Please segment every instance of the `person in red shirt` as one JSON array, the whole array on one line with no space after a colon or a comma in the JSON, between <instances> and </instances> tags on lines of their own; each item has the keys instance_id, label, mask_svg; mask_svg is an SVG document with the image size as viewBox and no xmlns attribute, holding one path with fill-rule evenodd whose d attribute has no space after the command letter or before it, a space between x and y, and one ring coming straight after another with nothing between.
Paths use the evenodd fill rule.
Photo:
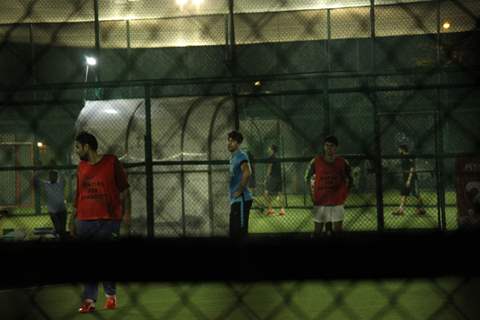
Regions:
<instances>
[{"instance_id":1,"label":"person in red shirt","mask_svg":"<svg viewBox=\"0 0 480 320\"><path fill-rule=\"evenodd\" d=\"M352 180L350 165L345 159L336 154L336 150L338 146L338 139L334 136L328 136L324 141L324 154L316 156L310 163L305 176L306 182L311 184L311 192L313 204L314 228L314 234L317 235L321 234L325 228L327 232L343 230L344 211L344 206Z\"/></svg>"},{"instance_id":2,"label":"person in red shirt","mask_svg":"<svg viewBox=\"0 0 480 320\"><path fill-rule=\"evenodd\" d=\"M75 150L80 159L77 171L77 183L74 216L72 220L77 224L72 224L70 230L73 236L83 240L105 240L114 239L119 236L121 221L129 228L131 212L129 186L125 170L115 155L101 155L97 153L98 142L93 134L82 132L77 135L75 143ZM98 282L85 283L83 303L79 309L79 313L89 313L95 311L95 304L98 294ZM104 308L109 309L115 309L117 305L116 288L115 282L102 282L106 296Z\"/></svg>"}]
</instances>

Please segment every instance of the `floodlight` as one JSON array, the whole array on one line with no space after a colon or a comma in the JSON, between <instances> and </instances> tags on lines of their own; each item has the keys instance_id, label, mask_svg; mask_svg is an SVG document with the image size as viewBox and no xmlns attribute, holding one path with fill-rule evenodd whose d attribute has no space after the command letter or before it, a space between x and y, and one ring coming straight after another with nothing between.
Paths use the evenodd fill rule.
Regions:
<instances>
[{"instance_id":1,"label":"floodlight","mask_svg":"<svg viewBox=\"0 0 480 320\"><path fill-rule=\"evenodd\" d=\"M97 61L95 57L87 56L86 57L86 61L87 65L91 66L95 66L97 63Z\"/></svg>"}]
</instances>

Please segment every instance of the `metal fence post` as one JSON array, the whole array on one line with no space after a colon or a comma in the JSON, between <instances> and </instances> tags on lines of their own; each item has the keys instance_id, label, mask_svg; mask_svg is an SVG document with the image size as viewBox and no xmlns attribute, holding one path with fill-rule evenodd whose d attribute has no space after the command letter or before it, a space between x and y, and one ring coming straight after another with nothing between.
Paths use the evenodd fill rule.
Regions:
<instances>
[{"instance_id":1,"label":"metal fence post","mask_svg":"<svg viewBox=\"0 0 480 320\"><path fill-rule=\"evenodd\" d=\"M100 39L99 34L100 30L99 19L99 15L98 0L93 0L94 10L94 24L95 44L95 51L97 55L97 58L100 51Z\"/></svg>"},{"instance_id":2,"label":"metal fence post","mask_svg":"<svg viewBox=\"0 0 480 320\"><path fill-rule=\"evenodd\" d=\"M95 44L95 55L98 61L99 59L100 61L100 34L99 36L100 30L99 15L98 0L93 0L94 8L94 22ZM103 88L95 87L94 89L95 95L95 99L102 99L103 93ZM97 63L95 70L94 69L96 83L100 81L100 73L99 71L101 63Z\"/></svg>"},{"instance_id":3,"label":"metal fence post","mask_svg":"<svg viewBox=\"0 0 480 320\"><path fill-rule=\"evenodd\" d=\"M436 110L434 119L435 123L435 163L436 169L437 191L437 195L439 222L439 229L445 231L447 227L446 224L445 181L444 176L444 160L443 156L444 152L443 131L443 112L440 88L436 88ZM440 85L442 74L440 71L441 67L440 55L441 39L441 0L437 0L436 17L437 26L436 30L437 34L436 41L436 64L437 72L436 76L437 84Z\"/></svg>"},{"instance_id":4,"label":"metal fence post","mask_svg":"<svg viewBox=\"0 0 480 320\"><path fill-rule=\"evenodd\" d=\"M145 88L145 122L146 130L144 139L145 147L145 162L146 184L146 197L147 219L147 235L150 239L154 237L154 203L153 188L154 190L153 181L152 140L151 131L151 89L148 84Z\"/></svg>"},{"instance_id":5,"label":"metal fence post","mask_svg":"<svg viewBox=\"0 0 480 320\"><path fill-rule=\"evenodd\" d=\"M235 34L234 21L234 0L228 0L228 20L226 34L227 44L226 42L228 55L227 62L230 72L230 76L233 77L237 76L237 71L236 48ZM235 130L240 130L239 109L237 96L236 85L232 81L231 89L231 93L233 101L234 111L234 116Z\"/></svg>"},{"instance_id":6,"label":"metal fence post","mask_svg":"<svg viewBox=\"0 0 480 320\"><path fill-rule=\"evenodd\" d=\"M383 176L381 144L381 136L378 112L377 94L376 92L377 88L376 81L376 57L375 50L376 52L375 41L376 37L375 32L375 0L370 0L370 13L371 35L371 67L373 75L373 92L370 85L368 89L368 95L372 104L374 127L374 143L375 149L374 156L376 184L376 197L377 219L377 231L384 231L384 219L383 196Z\"/></svg>"}]
</instances>

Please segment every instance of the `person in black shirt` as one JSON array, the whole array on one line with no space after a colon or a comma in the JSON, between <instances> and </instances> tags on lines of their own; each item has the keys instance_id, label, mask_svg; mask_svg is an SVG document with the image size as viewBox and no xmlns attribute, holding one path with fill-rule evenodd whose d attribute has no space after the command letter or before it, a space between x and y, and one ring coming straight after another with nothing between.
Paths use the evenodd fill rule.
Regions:
<instances>
[{"instance_id":1,"label":"person in black shirt","mask_svg":"<svg viewBox=\"0 0 480 320\"><path fill-rule=\"evenodd\" d=\"M268 209L267 210L266 214L270 216L276 214L272 207L273 197L276 197L279 201L282 190L282 179L281 164L277 158L278 146L274 144L269 147L268 152L270 153L265 182L265 193L264 191L266 205ZM281 204L281 208L278 215L285 215L285 210Z\"/></svg>"},{"instance_id":2,"label":"person in black shirt","mask_svg":"<svg viewBox=\"0 0 480 320\"><path fill-rule=\"evenodd\" d=\"M426 211L423 207L423 202L421 197L417 189L417 176L415 166L415 161L412 157L408 157L409 153L408 146L404 144L401 144L398 149L401 156L400 160L402 172L402 182L400 190L400 195L401 195L399 208L392 213L395 215L404 215L404 207L406 200L408 196L413 195L417 199L417 203L416 214L422 215L426 213Z\"/></svg>"}]
</instances>

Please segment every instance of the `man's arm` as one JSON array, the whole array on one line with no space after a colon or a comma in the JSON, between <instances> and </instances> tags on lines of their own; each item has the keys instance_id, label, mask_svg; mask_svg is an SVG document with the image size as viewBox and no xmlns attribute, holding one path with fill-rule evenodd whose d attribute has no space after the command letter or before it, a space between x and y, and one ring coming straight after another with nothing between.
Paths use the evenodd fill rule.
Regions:
<instances>
[{"instance_id":1,"label":"man's arm","mask_svg":"<svg viewBox=\"0 0 480 320\"><path fill-rule=\"evenodd\" d=\"M267 166L267 177L271 176L272 172L273 163L271 162L269 162Z\"/></svg>"},{"instance_id":2,"label":"man's arm","mask_svg":"<svg viewBox=\"0 0 480 320\"><path fill-rule=\"evenodd\" d=\"M406 186L409 187L411 183L411 181L413 177L413 175L415 171L414 164L413 160L412 159L410 163L410 168L408 177L406 182Z\"/></svg>"},{"instance_id":3,"label":"man's arm","mask_svg":"<svg viewBox=\"0 0 480 320\"><path fill-rule=\"evenodd\" d=\"M72 213L69 220L68 227L69 232L71 237L75 237L76 235L76 223L75 225L76 219L76 208L74 207L72 207Z\"/></svg>"},{"instance_id":4,"label":"man's arm","mask_svg":"<svg viewBox=\"0 0 480 320\"><path fill-rule=\"evenodd\" d=\"M312 159L309 164L305 172L304 178L306 183L310 184L310 180L313 174L315 174L315 169L314 165L315 159Z\"/></svg>"},{"instance_id":5,"label":"man's arm","mask_svg":"<svg viewBox=\"0 0 480 320\"><path fill-rule=\"evenodd\" d=\"M71 236L74 237L76 236L76 221L77 211L79 196L79 180L78 171L77 169L76 182L75 199L72 208L72 212L71 217L69 223L69 231Z\"/></svg>"},{"instance_id":6,"label":"man's arm","mask_svg":"<svg viewBox=\"0 0 480 320\"><path fill-rule=\"evenodd\" d=\"M350 190L353 185L353 180L351 166L347 160L345 160L345 172L347 184L347 188Z\"/></svg>"},{"instance_id":7,"label":"man's arm","mask_svg":"<svg viewBox=\"0 0 480 320\"><path fill-rule=\"evenodd\" d=\"M251 174L250 166L249 165L247 161L246 161L241 164L241 166L242 176L238 190L236 191L234 195L235 197L239 197L243 192L248 183L249 178Z\"/></svg>"}]
</instances>

